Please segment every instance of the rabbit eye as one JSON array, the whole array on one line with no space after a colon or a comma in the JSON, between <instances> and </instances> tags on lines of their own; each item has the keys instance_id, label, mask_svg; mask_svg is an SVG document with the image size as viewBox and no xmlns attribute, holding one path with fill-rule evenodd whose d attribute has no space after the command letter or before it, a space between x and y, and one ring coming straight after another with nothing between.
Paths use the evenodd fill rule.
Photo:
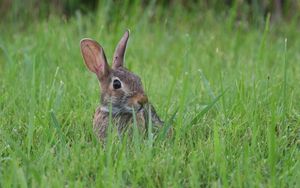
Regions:
<instances>
[{"instance_id":1,"label":"rabbit eye","mask_svg":"<svg viewBox=\"0 0 300 188\"><path fill-rule=\"evenodd\" d=\"M113 82L113 87L114 89L118 89L121 88L121 82L117 79L116 78Z\"/></svg>"}]
</instances>

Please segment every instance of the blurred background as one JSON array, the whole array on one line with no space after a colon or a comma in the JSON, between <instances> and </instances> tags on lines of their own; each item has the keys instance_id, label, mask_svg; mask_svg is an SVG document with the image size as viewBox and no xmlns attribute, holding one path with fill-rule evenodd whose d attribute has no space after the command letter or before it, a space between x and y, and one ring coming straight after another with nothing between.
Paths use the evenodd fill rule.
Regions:
<instances>
[{"instance_id":1,"label":"blurred background","mask_svg":"<svg viewBox=\"0 0 300 188\"><path fill-rule=\"evenodd\" d=\"M115 18L114 22L122 21L124 19L128 19L128 13L134 11L137 15L141 15L144 10L151 9L150 15L148 15L149 19L160 19L163 13L170 13L179 7L185 11L191 12L198 16L206 12L210 12L215 15L232 17L232 19L239 21L244 21L257 24L261 23L270 12L272 22L299 20L300 4L300 0L187 0L189 1L183 0L0 0L0 22L3 23L12 22L20 24L17 26L25 27L28 23L45 19L47 19L53 15L59 16L66 21L77 14L91 14L98 10L103 11L108 25L113 17Z\"/></svg>"}]
</instances>

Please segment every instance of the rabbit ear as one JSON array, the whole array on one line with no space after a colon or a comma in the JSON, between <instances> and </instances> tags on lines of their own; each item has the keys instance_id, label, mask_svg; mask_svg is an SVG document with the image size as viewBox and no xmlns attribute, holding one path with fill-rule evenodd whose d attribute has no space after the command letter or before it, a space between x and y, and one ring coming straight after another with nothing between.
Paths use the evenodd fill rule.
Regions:
<instances>
[{"instance_id":1,"label":"rabbit ear","mask_svg":"<svg viewBox=\"0 0 300 188\"><path fill-rule=\"evenodd\" d=\"M91 39L82 39L80 43L81 50L84 61L88 69L96 74L99 79L101 79L109 74L109 66L107 62L105 54L103 48L95 41Z\"/></svg>"},{"instance_id":2,"label":"rabbit ear","mask_svg":"<svg viewBox=\"0 0 300 188\"><path fill-rule=\"evenodd\" d=\"M124 34L120 41L119 42L116 48L114 53L113 60L112 68L115 69L119 67L122 67L124 63L124 56L127 44L127 43L129 36L129 30L127 29Z\"/></svg>"}]
</instances>

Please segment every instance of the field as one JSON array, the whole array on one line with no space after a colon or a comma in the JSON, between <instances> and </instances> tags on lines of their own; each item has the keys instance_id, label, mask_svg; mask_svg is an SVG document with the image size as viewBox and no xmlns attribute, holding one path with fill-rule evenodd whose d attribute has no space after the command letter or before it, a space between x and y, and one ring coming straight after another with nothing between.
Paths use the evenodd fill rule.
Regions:
<instances>
[{"instance_id":1,"label":"field","mask_svg":"<svg viewBox=\"0 0 300 188\"><path fill-rule=\"evenodd\" d=\"M180 10L169 13L158 12L159 18L153 16L151 10L139 11L133 11L128 17L110 17L100 10L93 14L85 15L78 14L68 20L53 15L49 19L31 23L26 23L26 27L12 23L0 26L0 183L0 187L207 187L300 187L300 65L300 48L299 25L293 21L278 24L269 22L268 16L262 23L250 24L242 21L238 23L230 17L217 16L209 11L200 15ZM95 108L99 105L99 88L97 78L87 70L80 53L79 42L84 36L98 40L104 48L110 63L116 44L127 27L131 32L126 57L126 67L140 76L149 97L162 119L171 123L175 130L172 138L167 138L162 135L154 136L150 134L144 139L136 133L132 139L126 138L120 139L112 133L109 137L107 145L103 148L94 135L92 128L92 119Z\"/></svg>"}]
</instances>

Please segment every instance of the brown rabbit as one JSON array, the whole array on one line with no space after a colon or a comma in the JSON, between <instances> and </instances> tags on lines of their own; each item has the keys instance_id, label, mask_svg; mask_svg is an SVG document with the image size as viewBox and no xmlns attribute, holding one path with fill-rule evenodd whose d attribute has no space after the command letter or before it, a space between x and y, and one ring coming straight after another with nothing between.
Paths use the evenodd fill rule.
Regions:
<instances>
[{"instance_id":1,"label":"brown rabbit","mask_svg":"<svg viewBox=\"0 0 300 188\"><path fill-rule=\"evenodd\" d=\"M94 116L93 125L96 134L103 142L105 139L107 130L109 123L109 114L111 108L111 113L113 125L117 127L118 133L120 134L132 124L134 120L134 112L136 119L136 123L140 131L143 132L147 131L147 127L149 119L149 114L151 114L151 119L153 128L158 128L162 127L163 123L158 116L153 106L148 101L147 95L145 93L140 78L123 67L124 63L124 57L128 39L129 37L129 32L127 29L123 36L119 42L114 53L112 67L112 69L108 64L103 48L95 41L91 39L82 39L80 43L82 55L87 68L94 73L95 73L100 83L101 93L101 105L97 108Z\"/></svg>"}]
</instances>

